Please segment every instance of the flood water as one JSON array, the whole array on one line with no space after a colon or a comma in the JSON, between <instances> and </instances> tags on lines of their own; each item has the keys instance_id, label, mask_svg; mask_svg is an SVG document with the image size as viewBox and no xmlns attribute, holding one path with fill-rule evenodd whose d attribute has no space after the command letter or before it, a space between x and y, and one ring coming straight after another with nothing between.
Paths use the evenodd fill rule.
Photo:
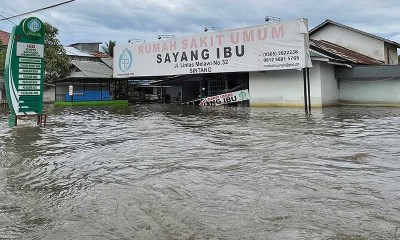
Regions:
<instances>
[{"instance_id":1,"label":"flood water","mask_svg":"<svg viewBox=\"0 0 400 240\"><path fill-rule=\"evenodd\" d=\"M314 110L312 116L305 116L303 109L267 108L205 108L171 105L133 105L128 107L84 108L58 108L47 106L48 119L46 128L32 127L34 120L24 120L23 125L10 129L7 122L8 112L3 109L0 113L0 239L225 239L400 239L400 108L337 107Z\"/></svg>"}]
</instances>

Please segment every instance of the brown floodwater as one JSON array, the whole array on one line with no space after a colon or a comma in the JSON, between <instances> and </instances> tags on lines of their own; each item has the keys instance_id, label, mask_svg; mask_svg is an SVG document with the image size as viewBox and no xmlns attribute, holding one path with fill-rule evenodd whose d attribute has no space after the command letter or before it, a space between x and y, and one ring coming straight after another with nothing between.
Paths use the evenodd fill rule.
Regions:
<instances>
[{"instance_id":1,"label":"brown floodwater","mask_svg":"<svg viewBox=\"0 0 400 240\"><path fill-rule=\"evenodd\" d=\"M269 108L214 107L204 108L175 105L155 105L91 108L57 108L47 105L48 123L45 128L33 127L34 120L24 120L20 127L8 128L8 112L4 108L0 112L0 239L396 239L400 239L400 108L337 107L313 110L312 116L305 115L303 109Z\"/></svg>"}]
</instances>

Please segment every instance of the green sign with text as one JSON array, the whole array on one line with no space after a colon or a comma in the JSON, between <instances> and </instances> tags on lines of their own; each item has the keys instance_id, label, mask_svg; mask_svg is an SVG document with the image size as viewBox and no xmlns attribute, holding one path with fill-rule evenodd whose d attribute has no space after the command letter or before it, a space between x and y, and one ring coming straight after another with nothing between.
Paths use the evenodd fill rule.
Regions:
<instances>
[{"instance_id":1,"label":"green sign with text","mask_svg":"<svg viewBox=\"0 0 400 240\"><path fill-rule=\"evenodd\" d=\"M12 115L11 117L26 115L39 115L43 113L43 89L44 67L44 26L41 20L35 17L31 17L23 20L19 25L14 27L11 33L7 51L5 67L5 82L7 101Z\"/></svg>"}]
</instances>

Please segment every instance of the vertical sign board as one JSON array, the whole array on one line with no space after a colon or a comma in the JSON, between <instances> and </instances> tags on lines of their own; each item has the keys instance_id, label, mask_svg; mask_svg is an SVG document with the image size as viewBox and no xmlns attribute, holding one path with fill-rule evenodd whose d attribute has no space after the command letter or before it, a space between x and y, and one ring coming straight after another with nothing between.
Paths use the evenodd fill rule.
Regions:
<instances>
[{"instance_id":1,"label":"vertical sign board","mask_svg":"<svg viewBox=\"0 0 400 240\"><path fill-rule=\"evenodd\" d=\"M28 115L39 115L43 113L43 89L44 67L44 26L41 20L35 17L31 17L23 20L19 25L14 27L11 33L7 51L5 67L5 85L8 104L12 115L10 118L10 125L15 116Z\"/></svg>"}]
</instances>

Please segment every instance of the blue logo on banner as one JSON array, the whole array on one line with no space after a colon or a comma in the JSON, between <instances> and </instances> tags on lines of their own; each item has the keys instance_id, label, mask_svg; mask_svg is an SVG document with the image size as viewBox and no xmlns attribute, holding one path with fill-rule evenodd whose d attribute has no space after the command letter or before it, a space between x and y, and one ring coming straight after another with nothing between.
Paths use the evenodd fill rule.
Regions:
<instances>
[{"instance_id":1,"label":"blue logo on banner","mask_svg":"<svg viewBox=\"0 0 400 240\"><path fill-rule=\"evenodd\" d=\"M246 93L243 91L241 91L239 95L239 97L242 101L243 100L246 98Z\"/></svg>"},{"instance_id":2,"label":"blue logo on banner","mask_svg":"<svg viewBox=\"0 0 400 240\"><path fill-rule=\"evenodd\" d=\"M133 60L132 54L130 50L127 48L125 48L120 55L119 60L119 68L122 72L126 72L132 66Z\"/></svg>"},{"instance_id":3,"label":"blue logo on banner","mask_svg":"<svg viewBox=\"0 0 400 240\"><path fill-rule=\"evenodd\" d=\"M35 33L39 31L40 31L41 27L42 27L40 21L34 18L32 20L28 22L27 27L29 30Z\"/></svg>"}]
</instances>

